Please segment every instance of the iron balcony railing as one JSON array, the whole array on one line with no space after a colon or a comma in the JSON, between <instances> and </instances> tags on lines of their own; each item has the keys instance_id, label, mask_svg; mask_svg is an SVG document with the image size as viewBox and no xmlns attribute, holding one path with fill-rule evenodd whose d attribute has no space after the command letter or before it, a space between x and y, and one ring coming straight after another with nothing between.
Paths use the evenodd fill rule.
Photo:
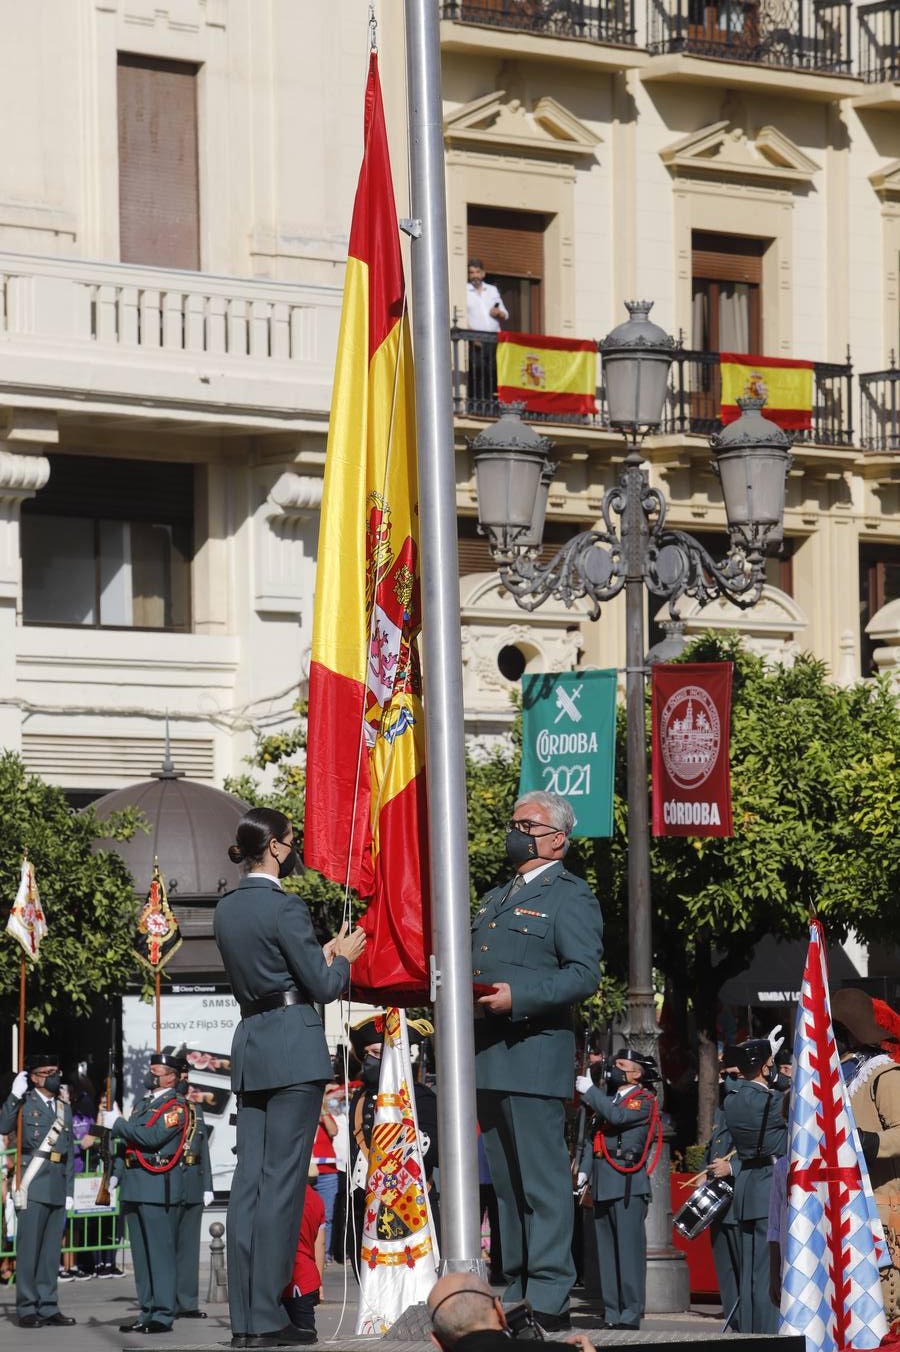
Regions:
<instances>
[{"instance_id":1,"label":"iron balcony railing","mask_svg":"<svg viewBox=\"0 0 900 1352\"><path fill-rule=\"evenodd\" d=\"M860 6L858 10L859 36L858 73L862 79L871 82L900 81L900 0L879 0L879 2Z\"/></svg>"},{"instance_id":2,"label":"iron balcony railing","mask_svg":"<svg viewBox=\"0 0 900 1352\"><path fill-rule=\"evenodd\" d=\"M634 0L611 0L607 3L592 3L587 0L442 0L441 18L460 22L573 39L602 44L635 45Z\"/></svg>"},{"instance_id":3,"label":"iron balcony railing","mask_svg":"<svg viewBox=\"0 0 900 1352\"><path fill-rule=\"evenodd\" d=\"M820 72L849 74L851 70L851 0L648 0L648 49L655 54L677 52L721 59Z\"/></svg>"},{"instance_id":4,"label":"iron balcony railing","mask_svg":"<svg viewBox=\"0 0 900 1352\"><path fill-rule=\"evenodd\" d=\"M692 433L708 436L721 429L721 386L719 354L678 349L673 364L661 431L669 434ZM455 415L494 418L501 414L496 385L496 334L452 327L451 332L452 390ZM854 444L852 404L852 364L814 363L812 428L796 433L796 442L841 447ZM576 424L609 429L604 389L601 383L596 390L597 413L590 415L527 412L527 421Z\"/></svg>"},{"instance_id":5,"label":"iron balcony railing","mask_svg":"<svg viewBox=\"0 0 900 1352\"><path fill-rule=\"evenodd\" d=\"M866 452L900 452L900 372L895 365L892 353L892 363L889 369L877 372L861 374L859 378L861 422L861 444Z\"/></svg>"}]
</instances>

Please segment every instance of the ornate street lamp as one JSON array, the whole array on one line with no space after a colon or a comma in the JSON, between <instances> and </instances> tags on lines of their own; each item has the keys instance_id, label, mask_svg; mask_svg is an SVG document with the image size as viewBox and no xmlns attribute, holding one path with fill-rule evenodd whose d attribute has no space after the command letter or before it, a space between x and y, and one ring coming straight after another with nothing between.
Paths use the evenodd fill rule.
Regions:
<instances>
[{"instance_id":1,"label":"ornate street lamp","mask_svg":"<svg viewBox=\"0 0 900 1352\"><path fill-rule=\"evenodd\" d=\"M666 500L659 490L650 486L641 448L644 436L659 427L663 415L669 369L675 354L674 340L648 318L652 302L628 302L629 319L600 342L610 424L624 433L629 447L617 483L605 492L601 506L602 528L578 533L545 564L540 561L541 536L535 531L546 507L546 489L541 502L540 487L554 472L548 455L552 444L521 424L518 409L508 406L501 421L469 441L476 467L480 527L486 534L503 583L521 608L532 612L551 597L569 606L581 598L589 601L591 619L624 588L626 596L626 645L628 916L629 948L628 1043L655 1057L657 1045L653 984L645 693L644 589L667 602L673 622L678 620L677 601L691 595L701 606L722 595L743 608L759 600L765 580L765 556L782 538L786 475L791 462L789 435L762 415L763 399L739 398L740 416L712 438L713 466L721 482L730 541L727 557L717 562L697 539L666 525ZM527 444L530 502L516 500L516 520L499 521L495 504L513 498L512 478L525 495L523 455ZM655 1226L653 1206L649 1230L651 1246L669 1247L664 1218ZM482 499L492 507L488 516L482 514ZM678 1308L662 1302L655 1309Z\"/></svg>"}]
</instances>

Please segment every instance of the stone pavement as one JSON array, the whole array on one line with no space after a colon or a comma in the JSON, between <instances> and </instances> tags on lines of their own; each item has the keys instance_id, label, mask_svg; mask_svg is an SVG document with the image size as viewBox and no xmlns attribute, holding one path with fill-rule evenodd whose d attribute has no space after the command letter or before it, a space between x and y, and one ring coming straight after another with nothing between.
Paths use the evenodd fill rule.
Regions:
<instances>
[{"instance_id":1,"label":"stone pavement","mask_svg":"<svg viewBox=\"0 0 900 1352\"><path fill-rule=\"evenodd\" d=\"M20 1330L15 1321L15 1287L0 1286L0 1351L9 1352L30 1348L37 1352L104 1352L108 1349L149 1348L179 1352L183 1349L221 1349L231 1339L226 1303L207 1304L203 1298L208 1288L208 1263L205 1245L201 1262L201 1306L207 1310L207 1320L177 1320L173 1334L147 1337L119 1333L118 1326L136 1315L133 1279L129 1269L124 1278L63 1283L59 1286L60 1308L79 1322L71 1328ZM354 1335L357 1304L357 1284L351 1268L332 1263L326 1270L325 1301L316 1309L320 1343L350 1349L371 1346L375 1339L357 1339ZM650 1316L642 1325L641 1334L598 1331L592 1341L602 1345L706 1340L719 1334L723 1318L717 1308L697 1306L687 1314ZM598 1320L597 1305L580 1299L578 1292L573 1299L573 1330L589 1332ZM392 1344L401 1352L435 1352L429 1343L406 1342Z\"/></svg>"}]
</instances>

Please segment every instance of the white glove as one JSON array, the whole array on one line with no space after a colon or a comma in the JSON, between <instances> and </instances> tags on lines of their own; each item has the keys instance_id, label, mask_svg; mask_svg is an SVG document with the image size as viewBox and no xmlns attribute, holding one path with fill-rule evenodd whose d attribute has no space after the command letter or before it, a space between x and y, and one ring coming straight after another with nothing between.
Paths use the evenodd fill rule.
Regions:
<instances>
[{"instance_id":1,"label":"white glove","mask_svg":"<svg viewBox=\"0 0 900 1352\"><path fill-rule=\"evenodd\" d=\"M67 1196L65 1200L65 1208L67 1213L74 1210L75 1200L73 1196Z\"/></svg>"},{"instance_id":2,"label":"white glove","mask_svg":"<svg viewBox=\"0 0 900 1352\"><path fill-rule=\"evenodd\" d=\"M113 1175L108 1179L108 1187L111 1198L113 1193L119 1188L119 1178Z\"/></svg>"},{"instance_id":3,"label":"white glove","mask_svg":"<svg viewBox=\"0 0 900 1352\"><path fill-rule=\"evenodd\" d=\"M785 1042L785 1038L782 1031L782 1025L778 1024L772 1029L767 1036L770 1045L772 1056L775 1056Z\"/></svg>"},{"instance_id":4,"label":"white glove","mask_svg":"<svg viewBox=\"0 0 900 1352\"><path fill-rule=\"evenodd\" d=\"M576 1186L578 1191L582 1190L587 1185L588 1179L588 1174L584 1172L580 1171L577 1173Z\"/></svg>"},{"instance_id":5,"label":"white glove","mask_svg":"<svg viewBox=\"0 0 900 1352\"><path fill-rule=\"evenodd\" d=\"M23 1099L27 1091L28 1085L28 1071L22 1070L17 1073L14 1079L11 1090L12 1096L19 1100Z\"/></svg>"},{"instance_id":6,"label":"white glove","mask_svg":"<svg viewBox=\"0 0 900 1352\"><path fill-rule=\"evenodd\" d=\"M101 1117L101 1123L104 1128L108 1129L112 1129L117 1121L121 1118L122 1114L115 1104L111 1110L103 1110Z\"/></svg>"},{"instance_id":7,"label":"white glove","mask_svg":"<svg viewBox=\"0 0 900 1352\"><path fill-rule=\"evenodd\" d=\"M214 1191L204 1191L203 1196L203 1203L204 1207L209 1207L214 1201Z\"/></svg>"},{"instance_id":8,"label":"white glove","mask_svg":"<svg viewBox=\"0 0 900 1352\"><path fill-rule=\"evenodd\" d=\"M579 1095L586 1093L589 1089L593 1087L593 1081L589 1074L577 1076L575 1080L575 1088Z\"/></svg>"}]
</instances>

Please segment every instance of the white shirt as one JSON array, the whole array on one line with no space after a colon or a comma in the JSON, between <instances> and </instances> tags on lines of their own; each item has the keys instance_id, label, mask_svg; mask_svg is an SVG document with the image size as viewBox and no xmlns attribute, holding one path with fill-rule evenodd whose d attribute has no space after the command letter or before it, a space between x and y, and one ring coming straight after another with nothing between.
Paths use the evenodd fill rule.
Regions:
<instances>
[{"instance_id":1,"label":"white shirt","mask_svg":"<svg viewBox=\"0 0 900 1352\"><path fill-rule=\"evenodd\" d=\"M560 862L559 860L549 860L542 863L538 866L520 875L524 879L521 890L527 886L542 873L554 864Z\"/></svg>"},{"instance_id":2,"label":"white shirt","mask_svg":"<svg viewBox=\"0 0 900 1352\"><path fill-rule=\"evenodd\" d=\"M272 883L281 890L284 890L278 878L263 871L251 871L244 876L247 878L254 878L258 877L263 878Z\"/></svg>"},{"instance_id":3,"label":"white shirt","mask_svg":"<svg viewBox=\"0 0 900 1352\"><path fill-rule=\"evenodd\" d=\"M500 330L500 322L489 313L493 307L499 306L504 320L509 317L497 287L484 281L480 289L476 288L475 283L469 282L467 286L467 324L468 328L485 332L496 332Z\"/></svg>"}]
</instances>

